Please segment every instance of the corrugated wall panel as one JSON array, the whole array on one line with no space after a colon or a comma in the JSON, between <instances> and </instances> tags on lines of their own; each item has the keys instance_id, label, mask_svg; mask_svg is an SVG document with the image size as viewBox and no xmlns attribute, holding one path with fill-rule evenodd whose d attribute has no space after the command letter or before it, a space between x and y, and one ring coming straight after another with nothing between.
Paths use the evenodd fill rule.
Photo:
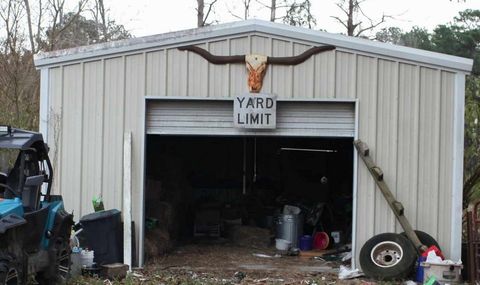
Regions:
<instances>
[{"instance_id":1,"label":"corrugated wall panel","mask_svg":"<svg viewBox=\"0 0 480 285\"><path fill-rule=\"evenodd\" d=\"M414 228L417 228L417 207L418 201L417 197L418 183L419 135L419 107L420 101L419 94L420 90L419 83L420 75L418 66L406 64L400 64L399 83L399 109L398 114L399 118L398 125L398 146L397 169L397 199L403 203L405 210L405 214ZM396 229L400 232L400 227L397 223Z\"/></svg>"},{"instance_id":2,"label":"corrugated wall panel","mask_svg":"<svg viewBox=\"0 0 480 285\"><path fill-rule=\"evenodd\" d=\"M248 87L247 84L247 75L246 66L243 64L230 64L230 89L229 96L232 97L241 94L245 93ZM231 55L241 55L250 53L250 42L248 37L243 37L241 38L235 38L230 40L230 51Z\"/></svg>"},{"instance_id":3,"label":"corrugated wall panel","mask_svg":"<svg viewBox=\"0 0 480 285\"><path fill-rule=\"evenodd\" d=\"M74 213L81 213L82 205L82 187L81 183L83 154L82 137L82 114L83 108L82 87L83 77L83 64L69 65L64 67L63 88L63 96L62 129L61 173L62 173L61 185L63 197L66 208L74 211Z\"/></svg>"},{"instance_id":4,"label":"corrugated wall panel","mask_svg":"<svg viewBox=\"0 0 480 285\"><path fill-rule=\"evenodd\" d=\"M314 72L315 76L314 85L314 96L317 98L333 98L335 95L335 51L329 51L315 55L315 68Z\"/></svg>"},{"instance_id":5,"label":"corrugated wall panel","mask_svg":"<svg viewBox=\"0 0 480 285\"><path fill-rule=\"evenodd\" d=\"M269 71L272 75L273 84L272 88L272 93L277 94L279 98L291 98L293 95L293 85L292 81L293 67L289 66L274 65L269 67ZM273 40L272 56L287 56L293 54L293 46L291 42L278 40Z\"/></svg>"},{"instance_id":6,"label":"corrugated wall panel","mask_svg":"<svg viewBox=\"0 0 480 285\"><path fill-rule=\"evenodd\" d=\"M54 170L54 177L52 189L53 193L58 194L62 194L62 189L60 183L61 179L61 165L62 161L61 157L62 145L61 143L62 139L62 116L63 94L63 67L58 67L49 69L49 84L48 125L48 136L47 141L50 148L49 154Z\"/></svg>"},{"instance_id":7,"label":"corrugated wall panel","mask_svg":"<svg viewBox=\"0 0 480 285\"><path fill-rule=\"evenodd\" d=\"M440 147L439 182L438 227L438 232L437 236L439 244L447 245L451 245L451 231L452 227L451 220L452 200L450 196L451 191L453 167L452 169L453 153L452 148L454 136L453 130L454 102L454 83L455 81L454 74L449 72L441 72L441 96ZM450 255L450 247L442 248L449 257Z\"/></svg>"},{"instance_id":8,"label":"corrugated wall panel","mask_svg":"<svg viewBox=\"0 0 480 285\"><path fill-rule=\"evenodd\" d=\"M358 128L359 138L368 144L372 158L375 160L377 155L376 149L377 101L377 59L363 56L358 56L357 72L356 73L358 85L356 90L359 101L359 124ZM358 165L357 215L357 231L356 235L357 241L357 257L364 242L374 235L377 220L375 216L375 198L377 193L375 188L375 184L363 162L359 160Z\"/></svg>"},{"instance_id":9,"label":"corrugated wall panel","mask_svg":"<svg viewBox=\"0 0 480 285\"><path fill-rule=\"evenodd\" d=\"M356 77L356 56L355 54L336 51L336 60L335 75L336 73L335 82L335 98L355 98L356 90L356 80L358 80Z\"/></svg>"},{"instance_id":10,"label":"corrugated wall panel","mask_svg":"<svg viewBox=\"0 0 480 285\"><path fill-rule=\"evenodd\" d=\"M188 96L201 97L208 97L209 75L209 66L207 61L203 58L195 54L188 53ZM208 45L204 44L198 46L206 50L207 46ZM150 76L147 69L147 79L149 75ZM148 64L148 58L147 61Z\"/></svg>"},{"instance_id":11,"label":"corrugated wall panel","mask_svg":"<svg viewBox=\"0 0 480 285\"><path fill-rule=\"evenodd\" d=\"M110 209L114 208L123 209L123 198L123 136L124 128L125 80L125 61L123 56L116 58L105 60L104 105L103 121L104 125L103 140L103 168L102 193L104 200L105 208Z\"/></svg>"},{"instance_id":12,"label":"corrugated wall panel","mask_svg":"<svg viewBox=\"0 0 480 285\"><path fill-rule=\"evenodd\" d=\"M314 88L315 84L311 84L314 82L314 72L315 70L314 65L315 61L312 57L303 63L299 65L294 66L293 71L293 92L295 97L310 98L314 98ZM297 55L302 53L308 49L312 47L307 45L294 44L294 54Z\"/></svg>"},{"instance_id":13,"label":"corrugated wall panel","mask_svg":"<svg viewBox=\"0 0 480 285\"><path fill-rule=\"evenodd\" d=\"M166 54L165 50L161 50L147 53L147 74L146 91L147 95L152 96L166 96ZM189 84L196 85L189 81ZM195 62L195 65L198 66L199 64ZM201 76L197 76L196 78L201 78Z\"/></svg>"},{"instance_id":14,"label":"corrugated wall panel","mask_svg":"<svg viewBox=\"0 0 480 285\"><path fill-rule=\"evenodd\" d=\"M229 91L229 72L230 64L224 64L220 65L210 64L209 69L209 78L208 76L209 84L209 88L208 97L214 97L221 98L228 97ZM215 55L230 55L229 46L229 42L226 40L222 40L224 41L210 42L208 45L209 52Z\"/></svg>"},{"instance_id":15,"label":"corrugated wall panel","mask_svg":"<svg viewBox=\"0 0 480 285\"><path fill-rule=\"evenodd\" d=\"M438 202L439 177L440 133L440 71L422 67L420 71L420 116L419 121L420 125L419 146L419 176L418 195L417 218L417 228L431 234L436 238L438 219Z\"/></svg>"},{"instance_id":16,"label":"corrugated wall panel","mask_svg":"<svg viewBox=\"0 0 480 285\"><path fill-rule=\"evenodd\" d=\"M103 75L103 61L87 62L84 66L83 97L83 120L82 127L83 131L82 136L82 150L83 154L82 159L82 197L82 206L81 213L88 213L92 211L92 206L91 202L94 197L102 194L102 173L103 133L103 100L104 96L103 92L104 88Z\"/></svg>"},{"instance_id":17,"label":"corrugated wall panel","mask_svg":"<svg viewBox=\"0 0 480 285\"><path fill-rule=\"evenodd\" d=\"M396 187L397 173L397 152L398 108L398 63L391 61L379 60L378 65L378 82L377 105L377 140L376 163L381 166L384 173L384 178L394 196L396 196L397 191ZM375 214L377 221L375 228L376 233L395 232L395 217L389 207L382 195L376 195L375 208Z\"/></svg>"},{"instance_id":18,"label":"corrugated wall panel","mask_svg":"<svg viewBox=\"0 0 480 285\"><path fill-rule=\"evenodd\" d=\"M272 39L268 37L252 36L251 39L251 53L254 54L267 55L271 54L272 50ZM272 91L272 80L273 80L271 72L269 71L269 67L267 67L267 69L263 82L262 92L271 93Z\"/></svg>"},{"instance_id":19,"label":"corrugated wall panel","mask_svg":"<svg viewBox=\"0 0 480 285\"><path fill-rule=\"evenodd\" d=\"M187 77L188 74L187 69L188 62L187 59L187 51L180 51L175 48L171 49L167 49L167 73L166 77L167 87L166 96L187 96L187 86L186 82L188 82Z\"/></svg>"},{"instance_id":20,"label":"corrugated wall panel","mask_svg":"<svg viewBox=\"0 0 480 285\"><path fill-rule=\"evenodd\" d=\"M125 96L124 131L132 133L132 172L131 177L132 201L132 217L135 222L135 227L138 229L143 218L143 214L140 205L143 205L143 201L140 201L143 196L143 176L142 178L144 164L143 163L143 140L144 134L142 125L144 120L143 116L145 89L145 76L146 68L145 64L146 58L145 54L139 54L126 57L125 68L126 72L125 79ZM137 239L137 250L139 244Z\"/></svg>"}]
</instances>

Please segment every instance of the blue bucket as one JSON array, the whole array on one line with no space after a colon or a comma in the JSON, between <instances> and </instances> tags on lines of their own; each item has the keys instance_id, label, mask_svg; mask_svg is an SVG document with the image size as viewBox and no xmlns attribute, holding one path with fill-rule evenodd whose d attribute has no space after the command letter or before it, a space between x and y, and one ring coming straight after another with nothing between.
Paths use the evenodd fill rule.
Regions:
<instances>
[{"instance_id":1,"label":"blue bucket","mask_svg":"<svg viewBox=\"0 0 480 285\"><path fill-rule=\"evenodd\" d=\"M423 284L424 280L424 269L421 265L421 263L426 261L426 257L420 256L417 261L416 268L415 281L420 283Z\"/></svg>"},{"instance_id":2,"label":"blue bucket","mask_svg":"<svg viewBox=\"0 0 480 285\"><path fill-rule=\"evenodd\" d=\"M313 240L312 236L308 235L305 235L300 238L300 242L299 246L300 250L305 251L311 250L312 248L312 242Z\"/></svg>"}]
</instances>

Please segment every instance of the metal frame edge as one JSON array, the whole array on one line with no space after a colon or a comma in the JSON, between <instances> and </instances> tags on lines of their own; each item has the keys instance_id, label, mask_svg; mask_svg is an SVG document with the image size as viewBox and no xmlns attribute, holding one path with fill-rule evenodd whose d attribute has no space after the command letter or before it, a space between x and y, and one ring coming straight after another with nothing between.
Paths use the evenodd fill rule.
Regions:
<instances>
[{"instance_id":1,"label":"metal frame edge","mask_svg":"<svg viewBox=\"0 0 480 285\"><path fill-rule=\"evenodd\" d=\"M453 132L454 132L453 143L453 172L451 201L452 205L451 214L451 234L450 255L452 260L461 260L462 232L462 212L463 190L463 170L464 148L464 121L465 99L465 78L466 74L462 73L457 73L455 76L454 113Z\"/></svg>"}]
</instances>

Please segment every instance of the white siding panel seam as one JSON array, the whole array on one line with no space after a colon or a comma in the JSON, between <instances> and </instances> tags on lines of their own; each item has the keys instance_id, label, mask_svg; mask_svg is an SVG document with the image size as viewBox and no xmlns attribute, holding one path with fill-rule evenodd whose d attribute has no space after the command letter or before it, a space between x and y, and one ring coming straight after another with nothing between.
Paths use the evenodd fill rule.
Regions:
<instances>
[{"instance_id":1,"label":"white siding panel seam","mask_svg":"<svg viewBox=\"0 0 480 285\"><path fill-rule=\"evenodd\" d=\"M102 121L101 132L102 136L101 141L101 151L100 153L102 158L100 160L101 164L100 183L100 192L102 197L104 197L103 181L105 173L104 172L105 158L104 160L105 138L105 122L106 118L105 117L106 85L106 64L104 59L103 58L101 62L102 74L102 115L101 113Z\"/></svg>"},{"instance_id":2,"label":"white siding panel seam","mask_svg":"<svg viewBox=\"0 0 480 285\"><path fill-rule=\"evenodd\" d=\"M39 126L39 130L43 135L44 140L48 143L48 126L49 120L48 116L49 112L48 108L49 104L49 68L41 68L40 87L40 103Z\"/></svg>"},{"instance_id":3,"label":"white siding panel seam","mask_svg":"<svg viewBox=\"0 0 480 285\"><path fill-rule=\"evenodd\" d=\"M416 66L416 77L418 81L418 86L417 91L416 89L417 94L415 94L418 101L418 105L417 128L417 140L418 138L417 145L418 152L417 159L417 178L416 185L417 183L416 190L417 188L416 194L416 198L417 204L415 205L416 213L415 219L414 223L411 224L415 226L416 227L419 223L419 210L418 201L420 197L420 193L421 189L420 184L420 153L421 145L420 141L421 133L421 123L420 125L421 110L422 106L421 105L421 99L420 97L422 85L421 74L420 66Z\"/></svg>"},{"instance_id":4,"label":"white siding panel seam","mask_svg":"<svg viewBox=\"0 0 480 285\"><path fill-rule=\"evenodd\" d=\"M294 80L294 66L292 65L289 66L290 76L290 98L295 98L296 96L295 97ZM289 55L294 56L295 54L295 47L294 42L290 40L290 44L291 54ZM302 96L297 96L300 97Z\"/></svg>"},{"instance_id":5,"label":"white siding panel seam","mask_svg":"<svg viewBox=\"0 0 480 285\"><path fill-rule=\"evenodd\" d=\"M450 252L452 260L459 260L461 257L461 241L462 221L463 177L464 135L464 123L465 101L465 75L460 73L455 75L454 114L454 121L453 126L454 130L453 149L453 165L452 194L451 199L452 203L451 224L451 237Z\"/></svg>"},{"instance_id":6,"label":"white siding panel seam","mask_svg":"<svg viewBox=\"0 0 480 285\"><path fill-rule=\"evenodd\" d=\"M356 270L356 254L357 248L356 244L357 244L357 220L358 215L357 213L358 207L357 202L358 204L358 175L359 171L358 166L358 154L356 149L352 144L353 152L353 183L352 187L353 189L352 221L352 251L351 268ZM359 121L359 99L356 99L355 106L355 122L354 141L359 139L358 135Z\"/></svg>"},{"instance_id":7,"label":"white siding panel seam","mask_svg":"<svg viewBox=\"0 0 480 285\"><path fill-rule=\"evenodd\" d=\"M191 84L188 84L189 80L189 76L190 54L189 52L184 51L186 54L186 60L185 77L185 83L186 87L185 90L185 94L181 94L183 95L188 96L190 87L188 86ZM147 66L147 62L146 57L144 63L145 63L145 67ZM145 79L146 79L147 73L145 69ZM145 90L146 92L146 87ZM146 82L146 80L144 81Z\"/></svg>"},{"instance_id":8,"label":"white siding panel seam","mask_svg":"<svg viewBox=\"0 0 480 285\"><path fill-rule=\"evenodd\" d=\"M81 141L83 141L84 127L84 122L83 117L85 113L85 64L83 61L81 64L81 91L80 93L82 97L81 100L82 104L81 109L81 118L79 122L80 126ZM82 199L84 191L83 190L83 171L84 159L80 159L79 166L79 177L80 177L79 181L80 197L79 201L80 205L80 209L82 212L83 204L83 199ZM84 143L80 142L80 158L84 158L83 152L84 150ZM82 215L84 214L83 212Z\"/></svg>"},{"instance_id":9,"label":"white siding panel seam","mask_svg":"<svg viewBox=\"0 0 480 285\"><path fill-rule=\"evenodd\" d=\"M270 89L273 94L274 87L273 81L273 68L269 68L268 67L267 72L270 72ZM269 48L270 55L273 55L274 49L273 41L273 37L270 37L269 39L270 50Z\"/></svg>"},{"instance_id":10,"label":"white siding panel seam","mask_svg":"<svg viewBox=\"0 0 480 285\"><path fill-rule=\"evenodd\" d=\"M375 148L372 155L372 159L375 161L378 157L376 154L378 143L378 104L379 82L379 59L375 57L375 62L374 66L375 70L374 74L375 74L374 90L373 99L372 97L373 104L372 108L375 110L374 115L375 113L374 128L374 134L375 139L374 140ZM376 210L376 205L375 200L376 202L378 194L378 189L376 185L373 180L370 180L371 185L373 185L373 210L372 208L373 216L373 226L374 234L378 234L376 231L377 218L375 214ZM369 180L373 178L369 176Z\"/></svg>"},{"instance_id":11,"label":"white siding panel seam","mask_svg":"<svg viewBox=\"0 0 480 285\"><path fill-rule=\"evenodd\" d=\"M399 139L399 124L400 114L399 110L400 106L399 102L400 84L400 63L397 61L395 64L395 78L396 86L394 87L395 93L396 114L395 119L395 123L394 121L396 131L395 134L395 155L394 153L395 159L395 182L394 189L395 193L394 194L397 199L398 197L398 190L399 192L398 185L399 181L398 177L399 167L399 154L398 156L399 149L398 145ZM393 214L392 219L393 231L396 232L396 218Z\"/></svg>"},{"instance_id":12,"label":"white siding panel seam","mask_svg":"<svg viewBox=\"0 0 480 285\"><path fill-rule=\"evenodd\" d=\"M64 118L64 101L65 91L64 93L65 78L64 71L65 67L61 65L61 85L60 89L61 95L61 105L60 116L59 121L60 119L59 125L60 131L59 129L59 134L58 143L62 142L60 146L59 145L60 149L58 152L58 166L57 166L59 177L58 176L59 183L56 185L60 186L58 190L60 195L63 195L63 191L61 185L63 178L62 164L63 158L64 147L62 147L64 138L64 133L63 129L64 123L63 124Z\"/></svg>"},{"instance_id":13,"label":"white siding panel seam","mask_svg":"<svg viewBox=\"0 0 480 285\"><path fill-rule=\"evenodd\" d=\"M123 92L122 96L123 104L122 109L123 107L122 124L122 130L126 131L125 130L125 117L126 106L125 108L126 102L126 93L127 73L127 63L126 56L122 56L123 73L122 92ZM122 174L123 172L123 165L122 167ZM123 205L122 203L122 207L123 209Z\"/></svg>"},{"instance_id":14,"label":"white siding panel seam","mask_svg":"<svg viewBox=\"0 0 480 285\"><path fill-rule=\"evenodd\" d=\"M438 165L436 166L438 169L436 183L436 189L437 193L436 198L436 204L438 205L437 212L437 217L442 217L442 205L440 204L441 200L440 196L442 192L440 187L444 187L440 183L442 173L441 172L441 165L440 165L442 153L442 145L441 141L442 137L442 124L441 115L445 116L447 114L442 114L442 81L441 70L437 69L436 72L436 80L438 88L438 92L437 92L439 103L439 107L438 111L439 115L437 119L438 137ZM442 218L437 219L436 232L435 236L437 240L440 235L440 225L442 222Z\"/></svg>"},{"instance_id":15,"label":"white siding panel seam","mask_svg":"<svg viewBox=\"0 0 480 285\"><path fill-rule=\"evenodd\" d=\"M206 77L207 75L206 82L207 88L206 86L207 93L207 97L211 97L210 92L210 78L211 65L209 64L207 64L207 70ZM205 44L206 46L206 50L211 52L210 49L210 42L206 42ZM178 96L178 94L173 94L176 96Z\"/></svg>"},{"instance_id":16,"label":"white siding panel seam","mask_svg":"<svg viewBox=\"0 0 480 285\"><path fill-rule=\"evenodd\" d=\"M164 60L164 64L163 69L164 67L164 85L163 87L164 91L163 95L166 96L168 96L168 63L169 65L168 56L168 49L163 49ZM207 83L208 85L208 80Z\"/></svg>"}]
</instances>

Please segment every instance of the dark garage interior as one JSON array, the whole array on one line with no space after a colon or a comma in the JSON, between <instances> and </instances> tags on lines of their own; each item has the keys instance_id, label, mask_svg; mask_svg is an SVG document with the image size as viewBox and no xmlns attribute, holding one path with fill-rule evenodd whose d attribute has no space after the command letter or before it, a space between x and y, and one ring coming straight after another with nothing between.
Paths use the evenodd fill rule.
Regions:
<instances>
[{"instance_id":1,"label":"dark garage interior","mask_svg":"<svg viewBox=\"0 0 480 285\"><path fill-rule=\"evenodd\" d=\"M258 137L172 136L148 135L146 153L146 192L145 196L146 238L145 245L147 259L172 251L177 246L194 243L199 244L218 241L235 242L244 246L253 246L260 241L262 246L275 248L275 232L276 218L288 204L301 209L302 234L312 235L319 231L330 233L334 231L341 233L341 244L351 244L352 210L353 148L351 138ZM247 241L238 241L244 237ZM334 247L333 240L329 247Z\"/></svg>"}]
</instances>

